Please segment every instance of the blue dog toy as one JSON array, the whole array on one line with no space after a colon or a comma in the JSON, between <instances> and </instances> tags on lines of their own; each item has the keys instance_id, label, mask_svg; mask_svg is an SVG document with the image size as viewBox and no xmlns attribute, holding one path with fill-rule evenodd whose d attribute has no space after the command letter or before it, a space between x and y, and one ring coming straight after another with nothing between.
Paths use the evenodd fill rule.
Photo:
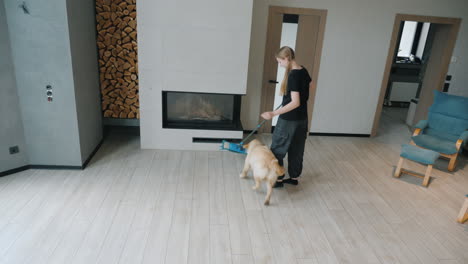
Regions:
<instances>
[{"instance_id":1,"label":"blue dog toy","mask_svg":"<svg viewBox=\"0 0 468 264\"><path fill-rule=\"evenodd\" d=\"M221 145L220 148L222 150L226 150L242 154L247 154L246 150L243 148L244 142L246 142L262 125L268 120L264 120L259 124L258 124L254 130L245 138L239 143L234 143L223 140ZM275 110L279 109L281 106L280 104Z\"/></svg>"}]
</instances>

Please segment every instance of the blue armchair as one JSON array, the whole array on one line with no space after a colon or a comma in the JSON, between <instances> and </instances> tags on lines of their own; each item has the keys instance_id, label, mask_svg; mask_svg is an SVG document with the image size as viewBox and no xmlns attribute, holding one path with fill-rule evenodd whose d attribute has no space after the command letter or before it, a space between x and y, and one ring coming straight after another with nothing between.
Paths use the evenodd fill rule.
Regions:
<instances>
[{"instance_id":1,"label":"blue armchair","mask_svg":"<svg viewBox=\"0 0 468 264\"><path fill-rule=\"evenodd\" d=\"M411 144L438 152L441 156L449 159L448 171L454 171L458 155L461 151L463 146L468 140L468 98L446 94L438 91L434 91L434 102L429 110L428 119L419 121L416 125Z\"/></svg>"}]
</instances>

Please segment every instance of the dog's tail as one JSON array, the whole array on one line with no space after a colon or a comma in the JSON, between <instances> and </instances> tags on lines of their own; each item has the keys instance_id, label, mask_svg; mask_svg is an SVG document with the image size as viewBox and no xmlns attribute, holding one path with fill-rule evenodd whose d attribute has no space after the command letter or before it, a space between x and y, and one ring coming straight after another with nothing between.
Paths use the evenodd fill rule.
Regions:
<instances>
[{"instance_id":1,"label":"dog's tail","mask_svg":"<svg viewBox=\"0 0 468 264\"><path fill-rule=\"evenodd\" d=\"M280 176L285 174L285 168L283 166L279 165L279 163L277 159L275 159L271 161L270 166L271 169L274 169L277 175Z\"/></svg>"}]
</instances>

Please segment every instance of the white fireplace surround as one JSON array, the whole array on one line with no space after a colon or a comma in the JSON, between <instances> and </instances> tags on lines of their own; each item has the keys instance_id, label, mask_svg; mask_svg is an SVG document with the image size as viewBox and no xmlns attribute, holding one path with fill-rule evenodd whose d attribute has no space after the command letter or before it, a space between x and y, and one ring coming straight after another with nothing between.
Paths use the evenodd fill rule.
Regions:
<instances>
[{"instance_id":1,"label":"white fireplace surround","mask_svg":"<svg viewBox=\"0 0 468 264\"><path fill-rule=\"evenodd\" d=\"M214 150L219 149L220 143L192 143L193 138L242 138L242 131L175 129L167 129L162 127L162 90L170 91L236 94L246 94L247 77L253 0L241 1L230 0L222 1L205 0L195 1L183 0L173 1L151 0L138 0L138 14L139 70L141 148L148 149Z\"/></svg>"}]
</instances>

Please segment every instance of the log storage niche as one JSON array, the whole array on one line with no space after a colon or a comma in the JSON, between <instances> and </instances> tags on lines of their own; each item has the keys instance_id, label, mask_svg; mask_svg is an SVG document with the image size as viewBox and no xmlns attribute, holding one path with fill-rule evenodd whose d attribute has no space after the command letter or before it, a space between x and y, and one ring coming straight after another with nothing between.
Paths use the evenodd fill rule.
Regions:
<instances>
[{"instance_id":1,"label":"log storage niche","mask_svg":"<svg viewBox=\"0 0 468 264\"><path fill-rule=\"evenodd\" d=\"M139 119L138 65L137 56L138 49L137 44L136 0L96 0L96 11L97 43L99 55L100 86L102 98L102 110L104 118L122 118Z\"/></svg>"}]
</instances>

